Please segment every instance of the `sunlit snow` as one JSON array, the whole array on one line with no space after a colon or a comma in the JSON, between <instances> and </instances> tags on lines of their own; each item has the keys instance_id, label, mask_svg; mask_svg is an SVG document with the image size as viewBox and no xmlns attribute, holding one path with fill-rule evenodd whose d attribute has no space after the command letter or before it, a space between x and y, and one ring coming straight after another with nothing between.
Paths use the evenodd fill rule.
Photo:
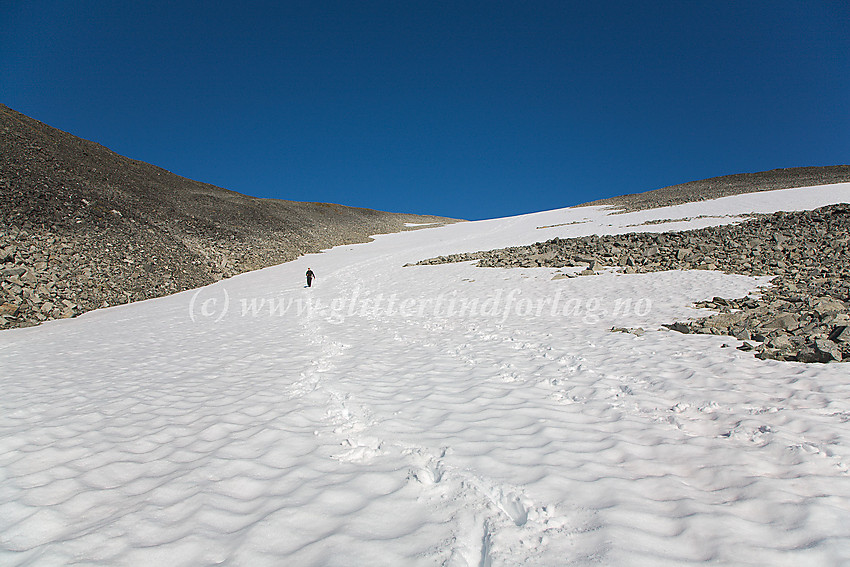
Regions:
<instances>
[{"instance_id":1,"label":"sunlit snow","mask_svg":"<svg viewBox=\"0 0 850 567\"><path fill-rule=\"evenodd\" d=\"M660 330L662 324L697 316L693 301L752 293L768 279L699 271L552 279L554 269L485 269L466 264L402 267L433 256L591 234L670 230L740 221L739 213L807 209L850 200L850 184L750 194L623 215L599 208L568 209L377 236L375 242L338 248L173 296L91 312L78 318L0 333L0 565L171 565L682 565L705 562L740 565L832 565L850 562L850 364L811 365L761 360L732 348L721 348L731 337L691 336ZM612 326L645 328L643 336L609 332ZM319 277L309 290L303 285L307 265ZM640 224L670 218L671 224Z\"/></svg>"}]
</instances>

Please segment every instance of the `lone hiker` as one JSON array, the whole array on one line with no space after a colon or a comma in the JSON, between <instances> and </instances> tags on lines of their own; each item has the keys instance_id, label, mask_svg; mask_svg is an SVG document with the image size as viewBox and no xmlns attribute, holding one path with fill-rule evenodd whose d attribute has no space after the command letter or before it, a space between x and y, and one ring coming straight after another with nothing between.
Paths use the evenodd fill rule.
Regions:
<instances>
[{"instance_id":1,"label":"lone hiker","mask_svg":"<svg viewBox=\"0 0 850 567\"><path fill-rule=\"evenodd\" d=\"M312 283L312 280L316 277L310 268L308 268L306 273L307 287L311 287Z\"/></svg>"}]
</instances>

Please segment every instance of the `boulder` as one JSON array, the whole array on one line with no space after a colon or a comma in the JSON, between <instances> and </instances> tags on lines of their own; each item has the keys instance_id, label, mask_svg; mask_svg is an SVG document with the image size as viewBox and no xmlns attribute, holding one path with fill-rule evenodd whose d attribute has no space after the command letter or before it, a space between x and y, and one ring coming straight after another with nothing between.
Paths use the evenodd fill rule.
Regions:
<instances>
[{"instance_id":1,"label":"boulder","mask_svg":"<svg viewBox=\"0 0 850 567\"><path fill-rule=\"evenodd\" d=\"M842 358L840 350L836 344L829 341L819 340L815 340L813 344L803 347L797 355L798 362L821 363L826 363L834 361L840 362Z\"/></svg>"},{"instance_id":2,"label":"boulder","mask_svg":"<svg viewBox=\"0 0 850 567\"><path fill-rule=\"evenodd\" d=\"M680 322L676 322L669 325L663 325L671 330L679 332L685 334L689 334L691 331L690 327L685 323Z\"/></svg>"},{"instance_id":3,"label":"boulder","mask_svg":"<svg viewBox=\"0 0 850 567\"><path fill-rule=\"evenodd\" d=\"M712 316L706 320L709 325L719 329L726 329L736 326L748 317L746 312L738 311L739 312L725 313Z\"/></svg>"},{"instance_id":4,"label":"boulder","mask_svg":"<svg viewBox=\"0 0 850 567\"><path fill-rule=\"evenodd\" d=\"M793 330L799 327L799 316L793 313L783 313L761 326L765 329L770 330L776 329L787 330Z\"/></svg>"},{"instance_id":5,"label":"boulder","mask_svg":"<svg viewBox=\"0 0 850 567\"><path fill-rule=\"evenodd\" d=\"M4 303L0 305L0 316L7 317L11 318L16 316L19 310L18 306L12 303Z\"/></svg>"},{"instance_id":6,"label":"boulder","mask_svg":"<svg viewBox=\"0 0 850 567\"><path fill-rule=\"evenodd\" d=\"M14 277L18 277L22 276L27 273L27 269L23 267L14 267L8 268L0 269L0 277L9 278Z\"/></svg>"},{"instance_id":7,"label":"boulder","mask_svg":"<svg viewBox=\"0 0 850 567\"><path fill-rule=\"evenodd\" d=\"M788 350L793 348L793 344L790 337L785 334L781 334L768 338L765 342L765 346L776 349L784 350Z\"/></svg>"},{"instance_id":8,"label":"boulder","mask_svg":"<svg viewBox=\"0 0 850 567\"><path fill-rule=\"evenodd\" d=\"M840 313L846 311L844 303L828 296L827 298L822 298L817 301L814 306L814 310L820 317Z\"/></svg>"},{"instance_id":9,"label":"boulder","mask_svg":"<svg viewBox=\"0 0 850 567\"><path fill-rule=\"evenodd\" d=\"M736 339L744 341L749 340L753 340L750 331L745 328L743 329L733 330L733 335Z\"/></svg>"}]
</instances>

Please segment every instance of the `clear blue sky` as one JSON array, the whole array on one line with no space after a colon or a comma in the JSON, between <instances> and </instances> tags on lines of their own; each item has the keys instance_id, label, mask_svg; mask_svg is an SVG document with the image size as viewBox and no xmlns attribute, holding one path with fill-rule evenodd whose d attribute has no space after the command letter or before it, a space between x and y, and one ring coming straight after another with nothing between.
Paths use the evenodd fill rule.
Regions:
<instances>
[{"instance_id":1,"label":"clear blue sky","mask_svg":"<svg viewBox=\"0 0 850 567\"><path fill-rule=\"evenodd\" d=\"M674 1L668 2L426 1L122 2L12 1L0 2L0 102L48 124L184 176L255 196L338 203L382 209L480 219L548 209L720 175L785 167L850 163L850 6L847 1Z\"/></svg>"}]
</instances>

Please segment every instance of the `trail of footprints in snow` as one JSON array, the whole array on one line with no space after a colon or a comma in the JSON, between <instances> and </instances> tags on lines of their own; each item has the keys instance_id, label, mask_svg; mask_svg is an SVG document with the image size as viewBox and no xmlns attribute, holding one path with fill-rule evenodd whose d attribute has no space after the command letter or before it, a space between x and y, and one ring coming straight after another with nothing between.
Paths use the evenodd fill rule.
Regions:
<instances>
[{"instance_id":1,"label":"trail of footprints in snow","mask_svg":"<svg viewBox=\"0 0 850 567\"><path fill-rule=\"evenodd\" d=\"M408 480L422 486L424 500L436 508L443 508L448 502L454 510L450 521L455 525L452 537L433 548L433 555L442 556L442 564L452 567L490 565L496 557L532 559L541 553L552 538L573 537L592 532L599 528L591 513L576 510L566 515L559 514L552 506L534 504L519 487L502 485L482 476L448 465L444 460L451 449L445 448L436 453L424 448L397 442L388 442L376 436L362 435L372 424L361 421L361 416L369 413L361 408L350 409L349 398L338 398L340 413L328 412L339 425L334 431L346 436L340 452L332 456L338 461L353 463L365 463L380 455L398 453L409 462Z\"/></svg>"},{"instance_id":2,"label":"trail of footprints in snow","mask_svg":"<svg viewBox=\"0 0 850 567\"><path fill-rule=\"evenodd\" d=\"M312 366L303 372L298 380L291 385L289 393L291 397L301 397L321 390L327 394L326 419L333 428L333 433L345 436L341 444L343 450L331 457L344 462L362 462L368 460L382 452L383 442L377 438L357 435L373 424L370 413L364 408L355 405L352 410L351 396L332 390L327 383L322 382L322 374L327 373L335 367L335 359L345 353L351 346L331 339L326 335L322 334L315 320L309 317L301 324L311 346L315 346L319 353L313 357Z\"/></svg>"},{"instance_id":3,"label":"trail of footprints in snow","mask_svg":"<svg viewBox=\"0 0 850 567\"><path fill-rule=\"evenodd\" d=\"M442 564L448 566L475 566L490 565L494 559L502 555L514 559L521 557L531 560L540 555L553 538L573 537L594 532L600 528L593 512L573 510L567 515L560 515L552 505L537 505L518 487L502 485L484 477L446 464L445 459L451 448L443 448L436 454L424 448L402 443L389 443L373 435L362 435L375 422L363 422L369 412L363 408L352 408L351 397L334 395L329 415L339 426L333 431L346 435L341 452L332 457L341 461L362 463L380 455L399 450L410 463L408 479L422 486L424 498L439 507L447 502L456 503L452 521L457 526L452 537L434 549L434 554L445 556ZM521 342L492 333L466 328L473 331L475 338L485 342L507 343L515 349L528 354L532 359L541 357L562 365L574 363L579 357L558 357L551 353L551 349L541 343ZM474 355L475 350L471 343L465 343L446 352L439 343L431 340L416 341L396 333L394 339L409 344L445 352L469 365L480 365L483 361ZM417 329L432 332L455 332L452 326L432 321L416 321ZM523 380L510 363L499 363L499 375L506 382ZM386 329L377 318L367 317L375 330Z\"/></svg>"},{"instance_id":4,"label":"trail of footprints in snow","mask_svg":"<svg viewBox=\"0 0 850 567\"><path fill-rule=\"evenodd\" d=\"M299 320L310 345L318 351L313 357L311 367L300 373L299 379L291 384L289 390L290 397L301 397L317 390L321 384L321 375L329 371L335 366L334 359L344 353L350 346L330 339L321 333L313 318L309 317L304 320Z\"/></svg>"},{"instance_id":5,"label":"trail of footprints in snow","mask_svg":"<svg viewBox=\"0 0 850 567\"><path fill-rule=\"evenodd\" d=\"M401 451L410 461L411 466L408 479L421 485L425 491L423 497L437 507L449 502L458 503L452 520L457 526L453 536L433 551L444 556L442 564L448 566L470 566L489 565L499 558L532 561L542 553L553 538L563 539L591 533L600 528L592 513L573 510L568 514L561 514L552 506L535 504L520 488L496 483L482 476L447 465L445 458L450 449L444 448L435 454L421 447L406 446Z\"/></svg>"},{"instance_id":6,"label":"trail of footprints in snow","mask_svg":"<svg viewBox=\"0 0 850 567\"><path fill-rule=\"evenodd\" d=\"M383 442L375 437L359 435L374 423L370 413L366 408L353 403L350 394L342 394L332 389L328 383L322 381L322 375L336 367L334 360L343 355L351 346L331 339L321 332L321 326L318 320L308 316L301 324L310 344L318 349L318 354L314 356L311 368L301 373L300 379L290 386L290 396L298 397L322 390L327 394L327 407L325 416L334 433L346 437L341 443L342 451L330 456L335 459L344 462L364 462L382 453Z\"/></svg>"},{"instance_id":7,"label":"trail of footprints in snow","mask_svg":"<svg viewBox=\"0 0 850 567\"><path fill-rule=\"evenodd\" d=\"M340 452L332 457L343 462L364 463L380 455L399 450L410 462L409 480L423 487L423 499L437 507L445 507L446 502L455 503L452 522L456 527L450 539L432 551L448 566L489 565L501 556L531 560L541 555L551 539L575 538L595 531L601 527L591 511L573 510L567 515L558 514L552 506L534 504L520 488L500 485L473 473L451 467L444 462L448 448L434 454L423 448L388 442L367 432L372 425L368 412L352 403L351 398L331 392L327 417L335 425L334 432L345 436ZM466 326L461 329L454 323L439 321L415 321L416 332L409 335L396 332L393 338L406 344L433 349L456 358L469 366L492 364L496 375L506 382L533 382L555 390L548 397L561 403L571 404L595 402L648 417L654 421L693 435L704 435L706 426L718 427L711 415L722 408L711 401L694 407L686 403L648 410L634 400L641 394L650 395L653 385L649 379L599 373L581 356L559 354L543 342L546 336L513 329L510 336ZM509 347L523 353L526 362L551 364L558 377L530 375L511 361L491 362L481 355L477 343ZM320 336L316 332L314 341L322 351L304 381L318 387L318 375L333 366L333 358L343 353L347 347ZM766 444L774 433L768 428L750 428L741 421L732 422L728 435L721 433L715 436L758 445ZM806 455L818 454L833 459L840 470L847 472L847 467L827 449L811 443L789 443L788 449ZM445 349L440 336L468 334L464 343ZM379 320L370 316L370 326L379 331L388 328ZM421 335L425 331L425 341L412 339ZM728 408L729 418L734 416L733 408Z\"/></svg>"},{"instance_id":8,"label":"trail of footprints in snow","mask_svg":"<svg viewBox=\"0 0 850 567\"><path fill-rule=\"evenodd\" d=\"M598 528L590 513L576 511L569 515L558 515L553 506L536 505L517 487L501 485L479 475L447 465L444 460L450 449L446 448L435 454L426 449L399 443L390 443L367 432L375 423L367 409L356 404L351 396L332 391L321 380L321 375L334 367L334 359L344 353L348 346L330 339L321 333L320 328L307 320L303 326L309 340L319 351L312 365L291 388L292 396L301 396L321 389L328 392L327 420L333 427L333 432L342 436L341 449L331 457L342 462L365 463L378 456L391 452L398 452L410 463L408 480L423 487L423 497L437 507L450 501L455 506L451 520L456 527L451 538L434 549L434 554L443 558L442 564L450 567L490 565L497 556L533 558L539 555L553 537L565 537L592 532ZM466 344L449 353L468 364L475 365L481 362L469 353L471 346ZM500 337L477 332L478 339L504 341ZM445 326L438 324L425 324L429 331L445 330ZM440 349L439 344L427 340L417 345ZM520 350L527 349L533 345L522 343L513 346ZM411 340L396 335L396 339L414 344Z\"/></svg>"}]
</instances>

